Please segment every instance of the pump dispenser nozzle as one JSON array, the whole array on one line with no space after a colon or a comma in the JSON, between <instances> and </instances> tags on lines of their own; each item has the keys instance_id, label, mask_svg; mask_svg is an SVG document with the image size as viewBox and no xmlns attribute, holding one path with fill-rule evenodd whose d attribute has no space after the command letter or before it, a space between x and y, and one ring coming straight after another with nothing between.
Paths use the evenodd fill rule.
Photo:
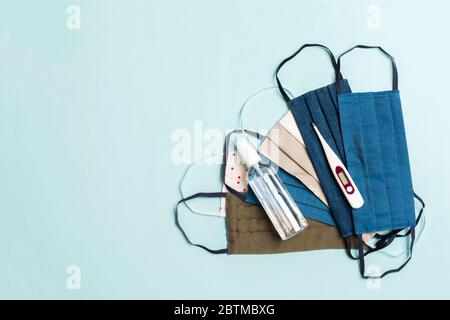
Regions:
<instances>
[{"instance_id":1,"label":"pump dispenser nozzle","mask_svg":"<svg viewBox=\"0 0 450 320\"><path fill-rule=\"evenodd\" d=\"M261 158L255 148L251 143L248 138L246 134L241 134L237 136L236 140L236 144L237 150L242 159L245 163L248 168L251 168L257 166L261 160Z\"/></svg>"}]
</instances>

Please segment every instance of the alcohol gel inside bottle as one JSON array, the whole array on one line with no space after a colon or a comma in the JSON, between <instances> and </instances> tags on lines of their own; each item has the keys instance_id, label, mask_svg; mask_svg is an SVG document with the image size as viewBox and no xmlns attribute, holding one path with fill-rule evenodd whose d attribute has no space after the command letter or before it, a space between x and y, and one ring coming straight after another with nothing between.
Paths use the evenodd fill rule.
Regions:
<instances>
[{"instance_id":1,"label":"alcohol gel inside bottle","mask_svg":"<svg viewBox=\"0 0 450 320\"><path fill-rule=\"evenodd\" d=\"M279 178L274 167L270 164L263 164L257 152L244 133L237 137L236 145L238 152L248 168L248 180L250 186L275 227L282 240L286 240L296 235L305 229L308 225L306 220Z\"/></svg>"}]
</instances>

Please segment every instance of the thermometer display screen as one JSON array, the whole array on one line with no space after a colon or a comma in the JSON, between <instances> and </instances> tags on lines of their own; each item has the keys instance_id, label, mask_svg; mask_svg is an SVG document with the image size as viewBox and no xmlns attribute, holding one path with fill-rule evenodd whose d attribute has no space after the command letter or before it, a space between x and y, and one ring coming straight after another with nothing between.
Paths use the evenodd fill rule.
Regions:
<instances>
[{"instance_id":1,"label":"thermometer display screen","mask_svg":"<svg viewBox=\"0 0 450 320\"><path fill-rule=\"evenodd\" d=\"M348 180L345 174L343 173L345 172L339 172L338 175L340 179L343 184L343 185L347 185L349 181Z\"/></svg>"}]
</instances>

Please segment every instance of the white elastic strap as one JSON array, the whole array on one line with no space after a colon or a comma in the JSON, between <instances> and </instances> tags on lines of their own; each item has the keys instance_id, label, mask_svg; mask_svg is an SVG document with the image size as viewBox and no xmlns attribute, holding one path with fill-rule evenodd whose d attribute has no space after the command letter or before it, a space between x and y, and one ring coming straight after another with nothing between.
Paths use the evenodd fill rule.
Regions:
<instances>
[{"instance_id":1,"label":"white elastic strap","mask_svg":"<svg viewBox=\"0 0 450 320\"><path fill-rule=\"evenodd\" d=\"M244 112L249 101L253 98L266 91L275 89L279 89L279 87L275 85L271 86L260 89L256 91L247 97L244 101L241 107L239 114L239 124L238 124L241 130L244 130L245 126L244 125ZM290 90L287 89L283 87L283 88L288 94L292 99L293 95Z\"/></svg>"},{"instance_id":2,"label":"white elastic strap","mask_svg":"<svg viewBox=\"0 0 450 320\"><path fill-rule=\"evenodd\" d=\"M200 159L198 159L192 162L186 169L183 175L179 186L180 192L182 199L186 198L186 194L183 187L184 186L184 182L186 179L189 173L193 167L208 159L211 159L219 157L223 157L223 155L221 154L212 154L210 155L204 156ZM214 212L198 210L191 207L191 206L188 202L184 202L185 206L193 213L202 215L213 216L222 217L222 215L218 212Z\"/></svg>"}]
</instances>

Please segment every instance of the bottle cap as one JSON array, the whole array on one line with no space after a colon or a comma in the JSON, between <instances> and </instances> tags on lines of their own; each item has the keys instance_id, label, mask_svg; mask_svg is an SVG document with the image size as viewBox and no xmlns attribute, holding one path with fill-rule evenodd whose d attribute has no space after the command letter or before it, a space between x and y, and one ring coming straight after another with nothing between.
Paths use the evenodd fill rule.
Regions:
<instances>
[{"instance_id":1,"label":"bottle cap","mask_svg":"<svg viewBox=\"0 0 450 320\"><path fill-rule=\"evenodd\" d=\"M241 134L237 136L236 140L236 144L237 150L242 159L245 163L248 168L250 168L258 165L261 160L261 158L257 152L257 151L253 145L252 145L248 139L245 134Z\"/></svg>"}]
</instances>

